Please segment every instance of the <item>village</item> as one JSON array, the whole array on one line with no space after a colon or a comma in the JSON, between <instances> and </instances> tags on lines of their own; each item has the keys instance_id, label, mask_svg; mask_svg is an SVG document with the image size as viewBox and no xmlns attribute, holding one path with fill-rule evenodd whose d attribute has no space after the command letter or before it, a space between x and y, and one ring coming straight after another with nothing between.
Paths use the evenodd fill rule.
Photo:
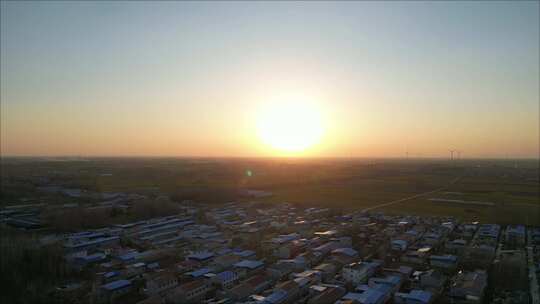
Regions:
<instances>
[{"instance_id":1,"label":"village","mask_svg":"<svg viewBox=\"0 0 540 304\"><path fill-rule=\"evenodd\" d=\"M229 203L218 207L185 202L179 214L73 233L48 235L41 238L42 244L61 243L67 263L76 270L88 274L88 280L73 281L57 287L54 296L59 300L80 299L92 303L245 303L275 304L296 303L358 303L363 304L408 303L538 303L538 266L540 262L540 229L523 225L504 226L489 223L465 222L452 218L386 215L379 212L359 212L340 214L331 208L300 208L287 203L261 207L255 203Z\"/></svg>"}]
</instances>

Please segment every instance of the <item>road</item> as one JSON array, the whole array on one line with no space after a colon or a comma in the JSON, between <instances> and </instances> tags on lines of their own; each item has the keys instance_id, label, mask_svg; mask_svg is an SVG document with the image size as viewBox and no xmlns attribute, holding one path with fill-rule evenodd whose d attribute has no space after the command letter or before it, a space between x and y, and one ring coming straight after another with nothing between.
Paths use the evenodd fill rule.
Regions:
<instances>
[{"instance_id":1,"label":"road","mask_svg":"<svg viewBox=\"0 0 540 304\"><path fill-rule=\"evenodd\" d=\"M451 181L448 185L435 190L430 191L418 194L412 196L399 199L388 202L383 203L363 209L361 212L365 212L369 211L383 207L400 203L409 200L424 196L438 192L446 189L451 185L455 184L461 177L457 177L457 178Z\"/></svg>"}]
</instances>

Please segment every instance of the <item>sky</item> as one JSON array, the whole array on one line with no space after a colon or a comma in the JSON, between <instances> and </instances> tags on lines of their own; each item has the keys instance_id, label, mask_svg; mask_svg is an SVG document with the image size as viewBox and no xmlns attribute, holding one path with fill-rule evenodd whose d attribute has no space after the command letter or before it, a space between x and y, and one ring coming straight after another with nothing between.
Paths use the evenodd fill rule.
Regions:
<instances>
[{"instance_id":1,"label":"sky","mask_svg":"<svg viewBox=\"0 0 540 304\"><path fill-rule=\"evenodd\" d=\"M280 152L265 145L256 128L262 109L279 99L292 100L298 96L318 110L325 129L316 145L301 152L301 156L326 157L400 157L404 156L447 157L450 149L461 150L464 157L539 157L539 35L539 2L466 1L448 2L423 1L373 2L107 2L1 2L1 79L1 155L158 156L279 156Z\"/></svg>"}]
</instances>

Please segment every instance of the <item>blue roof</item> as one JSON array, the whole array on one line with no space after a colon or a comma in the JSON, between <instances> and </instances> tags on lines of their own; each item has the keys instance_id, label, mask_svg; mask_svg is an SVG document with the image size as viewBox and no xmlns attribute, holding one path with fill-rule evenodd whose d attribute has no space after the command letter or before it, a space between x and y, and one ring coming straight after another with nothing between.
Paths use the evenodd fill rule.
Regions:
<instances>
[{"instance_id":1,"label":"blue roof","mask_svg":"<svg viewBox=\"0 0 540 304\"><path fill-rule=\"evenodd\" d=\"M422 290L412 290L407 297L407 298L412 299L425 303L429 303L429 302L431 299L432 295L430 292Z\"/></svg>"},{"instance_id":2,"label":"blue roof","mask_svg":"<svg viewBox=\"0 0 540 304\"><path fill-rule=\"evenodd\" d=\"M263 262L255 260L243 260L233 265L236 267L241 268L245 268L254 269L263 266L264 264Z\"/></svg>"},{"instance_id":3,"label":"blue roof","mask_svg":"<svg viewBox=\"0 0 540 304\"><path fill-rule=\"evenodd\" d=\"M369 287L363 290L366 291L377 291L383 294L387 294L392 293L392 289L396 286L392 284L387 282L382 282L384 283L377 283L373 286L372 287L368 286Z\"/></svg>"},{"instance_id":4,"label":"blue roof","mask_svg":"<svg viewBox=\"0 0 540 304\"><path fill-rule=\"evenodd\" d=\"M103 288L111 291L126 287L131 285L131 281L127 280L119 280L108 283L102 286Z\"/></svg>"},{"instance_id":5,"label":"blue roof","mask_svg":"<svg viewBox=\"0 0 540 304\"><path fill-rule=\"evenodd\" d=\"M76 234L73 235L69 237L69 239L73 239L88 238L93 238L105 236L105 234L101 232L97 232L87 231L89 232L84 232Z\"/></svg>"},{"instance_id":6,"label":"blue roof","mask_svg":"<svg viewBox=\"0 0 540 304\"><path fill-rule=\"evenodd\" d=\"M436 260L448 262L457 262L457 257L453 255L431 255L430 258L432 260Z\"/></svg>"},{"instance_id":7,"label":"blue roof","mask_svg":"<svg viewBox=\"0 0 540 304\"><path fill-rule=\"evenodd\" d=\"M351 248L339 248L334 250L333 249L332 253L344 254L353 257L358 255L358 252L355 250Z\"/></svg>"},{"instance_id":8,"label":"blue roof","mask_svg":"<svg viewBox=\"0 0 540 304\"><path fill-rule=\"evenodd\" d=\"M237 274L232 271L226 271L219 273L216 275L219 279L223 281L227 281L233 279L236 275Z\"/></svg>"},{"instance_id":9,"label":"blue roof","mask_svg":"<svg viewBox=\"0 0 540 304\"><path fill-rule=\"evenodd\" d=\"M507 232L510 233L515 234L519 234L523 235L526 233L525 226L523 225L509 225L507 228Z\"/></svg>"},{"instance_id":10,"label":"blue roof","mask_svg":"<svg viewBox=\"0 0 540 304\"><path fill-rule=\"evenodd\" d=\"M128 261L135 258L139 255L139 252L135 250L134 250L120 256L118 256L119 259L123 261Z\"/></svg>"},{"instance_id":11,"label":"blue roof","mask_svg":"<svg viewBox=\"0 0 540 304\"><path fill-rule=\"evenodd\" d=\"M208 268L202 268L200 269L199 269L189 273L188 274L195 278L198 277L202 276L212 271Z\"/></svg>"},{"instance_id":12,"label":"blue roof","mask_svg":"<svg viewBox=\"0 0 540 304\"><path fill-rule=\"evenodd\" d=\"M100 261L106 258L106 255L102 253L95 253L95 254L79 257L79 260L81 260L84 262L89 263L93 262Z\"/></svg>"},{"instance_id":13,"label":"blue roof","mask_svg":"<svg viewBox=\"0 0 540 304\"><path fill-rule=\"evenodd\" d=\"M195 253L189 254L187 258L191 259L200 260L205 260L213 257L214 255L214 253L210 252L197 252Z\"/></svg>"},{"instance_id":14,"label":"blue roof","mask_svg":"<svg viewBox=\"0 0 540 304\"><path fill-rule=\"evenodd\" d=\"M283 290L277 290L264 299L264 303L278 303L282 300L287 296L287 292Z\"/></svg>"},{"instance_id":15,"label":"blue roof","mask_svg":"<svg viewBox=\"0 0 540 304\"><path fill-rule=\"evenodd\" d=\"M354 300L363 304L374 304L379 303L379 301L383 298L385 294L383 292L373 289L368 289L360 293L350 292L346 294L343 298L343 299L347 299Z\"/></svg>"},{"instance_id":16,"label":"blue roof","mask_svg":"<svg viewBox=\"0 0 540 304\"><path fill-rule=\"evenodd\" d=\"M244 257L248 257L256 254L254 253L256 252L249 250L245 250L241 251L243 250L237 251L235 250L234 254L238 256Z\"/></svg>"},{"instance_id":17,"label":"blue roof","mask_svg":"<svg viewBox=\"0 0 540 304\"><path fill-rule=\"evenodd\" d=\"M119 274L119 272L115 271L111 271L113 272L108 272L104 274L105 279L106 278L110 278L115 276Z\"/></svg>"},{"instance_id":18,"label":"blue roof","mask_svg":"<svg viewBox=\"0 0 540 304\"><path fill-rule=\"evenodd\" d=\"M229 248L225 248L221 249L216 252L218 256L219 255L225 255L230 253L234 251L233 250Z\"/></svg>"},{"instance_id":19,"label":"blue roof","mask_svg":"<svg viewBox=\"0 0 540 304\"><path fill-rule=\"evenodd\" d=\"M83 242L75 244L65 244L64 247L71 248L83 248L87 246L97 245L111 241L115 240L119 240L119 236L113 236L109 237L104 237L95 239L87 242Z\"/></svg>"},{"instance_id":20,"label":"blue roof","mask_svg":"<svg viewBox=\"0 0 540 304\"><path fill-rule=\"evenodd\" d=\"M399 284L402 280L400 276L391 275L383 278L371 278L369 281L379 285L388 284L394 285L395 286Z\"/></svg>"}]
</instances>

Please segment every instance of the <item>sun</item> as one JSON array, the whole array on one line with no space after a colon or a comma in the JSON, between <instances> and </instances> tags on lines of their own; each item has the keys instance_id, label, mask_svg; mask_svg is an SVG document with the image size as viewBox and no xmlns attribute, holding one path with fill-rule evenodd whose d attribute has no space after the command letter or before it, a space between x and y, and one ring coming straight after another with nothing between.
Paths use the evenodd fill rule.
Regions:
<instances>
[{"instance_id":1,"label":"sun","mask_svg":"<svg viewBox=\"0 0 540 304\"><path fill-rule=\"evenodd\" d=\"M257 120L257 126L258 134L263 143L268 146L283 153L294 154L302 152L312 147L321 141L324 131L321 113L316 104L301 100L293 100L289 101L279 101L266 104L261 110Z\"/></svg>"}]
</instances>

